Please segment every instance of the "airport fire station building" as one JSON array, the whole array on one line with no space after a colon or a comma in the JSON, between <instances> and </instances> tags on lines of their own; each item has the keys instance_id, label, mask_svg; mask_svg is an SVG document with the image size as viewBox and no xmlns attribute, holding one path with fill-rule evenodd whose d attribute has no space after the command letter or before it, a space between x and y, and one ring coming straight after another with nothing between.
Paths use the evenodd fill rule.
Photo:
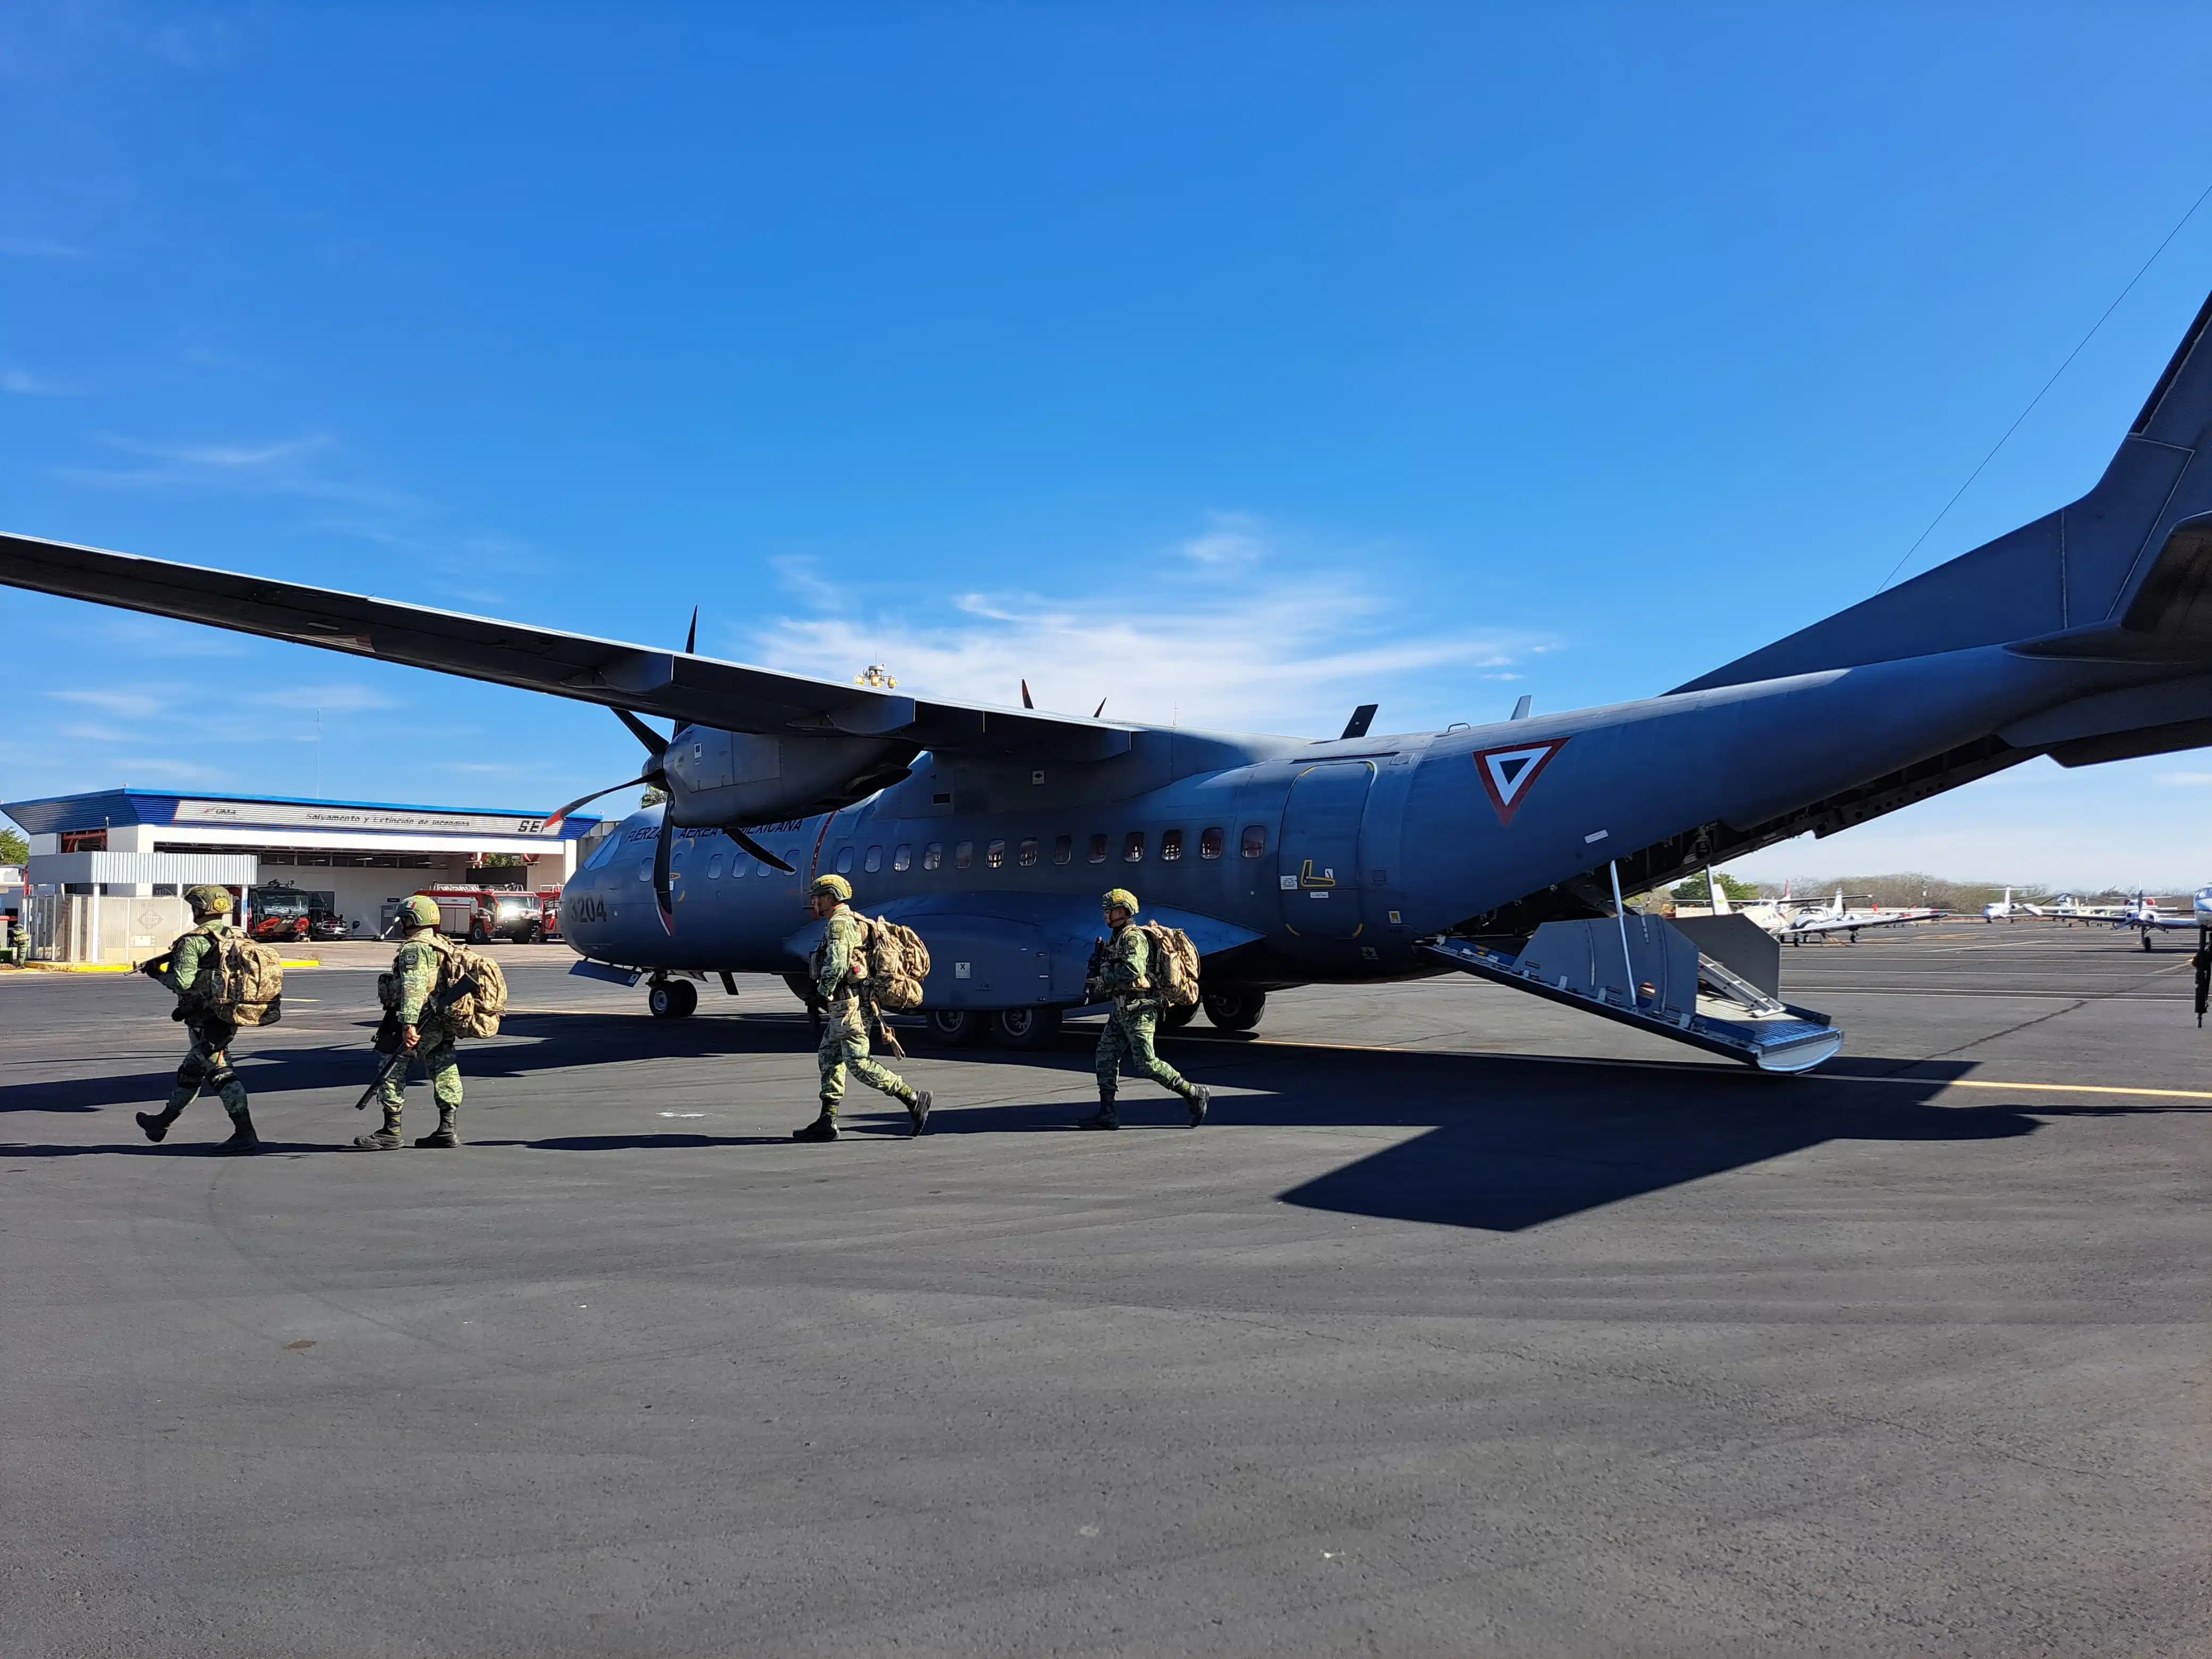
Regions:
<instances>
[{"instance_id":1,"label":"airport fire station building","mask_svg":"<svg viewBox=\"0 0 2212 1659\"><path fill-rule=\"evenodd\" d=\"M314 914L341 918L350 937L376 937L407 896L432 885L513 886L535 891L563 887L602 822L594 817L572 816L547 835L544 811L164 793L118 789L0 805L30 839L27 880L32 893L157 899L202 881L230 886L251 906L252 894L305 896Z\"/></svg>"}]
</instances>

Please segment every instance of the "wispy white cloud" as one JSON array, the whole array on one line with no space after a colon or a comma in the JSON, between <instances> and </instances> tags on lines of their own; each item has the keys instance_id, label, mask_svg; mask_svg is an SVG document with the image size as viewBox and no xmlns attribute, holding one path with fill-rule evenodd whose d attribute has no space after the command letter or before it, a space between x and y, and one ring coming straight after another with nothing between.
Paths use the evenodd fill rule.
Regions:
<instances>
[{"instance_id":1,"label":"wispy white cloud","mask_svg":"<svg viewBox=\"0 0 2212 1659\"><path fill-rule=\"evenodd\" d=\"M0 367L0 391L13 395L32 397L70 397L82 395L84 389L77 384L37 374L18 366Z\"/></svg>"},{"instance_id":2,"label":"wispy white cloud","mask_svg":"<svg viewBox=\"0 0 2212 1659\"><path fill-rule=\"evenodd\" d=\"M96 441L106 448L137 459L140 465L112 467L63 467L57 473L64 481L88 488L136 490L225 491L251 495L284 495L338 502L388 512L419 512L424 504L404 494L337 475L327 464L339 459L338 446L328 434L307 434L291 438L269 441L167 443L104 434Z\"/></svg>"},{"instance_id":3,"label":"wispy white cloud","mask_svg":"<svg viewBox=\"0 0 2212 1659\"><path fill-rule=\"evenodd\" d=\"M1115 597L1073 601L1027 593L969 592L951 601L952 616L933 625L900 614L863 615L803 564L780 566L783 583L818 614L780 617L753 636L746 648L776 667L844 680L870 661L890 665L903 689L964 701L1014 706L1025 678L1042 705L1087 715L1104 696L1108 715L1218 729L1332 731L1355 702L1382 699L1405 710L1435 708L1449 685L1503 671L1553 642L1546 635L1503 626L1460 633L1412 625L1382 577L1346 573L1344 560L1292 560L1275 552L1259 522L1246 515L1214 515L1198 541L1224 536L1237 544L1197 556L1183 541L1123 572Z\"/></svg>"},{"instance_id":4,"label":"wispy white cloud","mask_svg":"<svg viewBox=\"0 0 2212 1659\"><path fill-rule=\"evenodd\" d=\"M2212 786L2212 772L2198 771L2174 771L2158 774L2154 781L2161 785L2170 787L2199 787Z\"/></svg>"},{"instance_id":5,"label":"wispy white cloud","mask_svg":"<svg viewBox=\"0 0 2212 1659\"><path fill-rule=\"evenodd\" d=\"M1217 568L1248 566L1256 563L1269 549L1258 520L1248 513L1208 513L1206 530L1181 543L1179 549L1183 556L1200 566Z\"/></svg>"},{"instance_id":6,"label":"wispy white cloud","mask_svg":"<svg viewBox=\"0 0 2212 1659\"><path fill-rule=\"evenodd\" d=\"M167 706L167 699L151 689L86 689L49 691L46 695L57 700L85 705L125 718L149 719L162 713Z\"/></svg>"},{"instance_id":7,"label":"wispy white cloud","mask_svg":"<svg viewBox=\"0 0 2212 1659\"><path fill-rule=\"evenodd\" d=\"M241 697L240 701L257 706L289 709L307 716L316 711L329 714L389 709L402 706L399 700L374 687L353 683L301 684L273 688Z\"/></svg>"}]
</instances>

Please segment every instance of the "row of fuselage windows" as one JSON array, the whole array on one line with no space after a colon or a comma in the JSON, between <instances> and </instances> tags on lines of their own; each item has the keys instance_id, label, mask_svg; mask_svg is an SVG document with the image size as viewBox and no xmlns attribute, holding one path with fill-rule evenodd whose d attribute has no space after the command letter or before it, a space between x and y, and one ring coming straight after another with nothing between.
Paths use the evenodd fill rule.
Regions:
<instances>
[{"instance_id":1,"label":"row of fuselage windows","mask_svg":"<svg viewBox=\"0 0 2212 1659\"><path fill-rule=\"evenodd\" d=\"M1132 830L1121 836L1117 849L1114 837L1105 833L1091 834L1083 852L1086 861L1096 865L1118 861L1136 865L1146 861L1150 846L1146 830ZM981 861L986 869L1036 866L1046 854L1041 837L1015 839L991 839L981 843ZM832 866L840 874L867 873L878 873L885 868L886 848L878 843L862 849L848 843L839 848ZM740 854L726 855L718 850L708 858L703 874L708 880L719 880L726 872L733 878L775 872ZM1156 854L1162 863L1182 860L1192 846L1183 828L1170 828L1159 834ZM1224 829L1207 826L1199 830L1194 848L1198 859L1209 861L1222 859L1226 843ZM1258 860L1268 851L1266 827L1255 824L1243 827L1238 842L1241 857ZM978 843L971 839L952 844L950 866L956 871L969 871L978 863ZM1076 837L1062 834L1051 841L1050 860L1056 866L1070 866L1077 856ZM889 868L894 872L905 873L914 868L915 855L912 843L899 843L888 850ZM946 843L933 842L921 847L919 866L925 872L936 872L946 863ZM651 860L642 863L641 879L651 879Z\"/></svg>"}]
</instances>

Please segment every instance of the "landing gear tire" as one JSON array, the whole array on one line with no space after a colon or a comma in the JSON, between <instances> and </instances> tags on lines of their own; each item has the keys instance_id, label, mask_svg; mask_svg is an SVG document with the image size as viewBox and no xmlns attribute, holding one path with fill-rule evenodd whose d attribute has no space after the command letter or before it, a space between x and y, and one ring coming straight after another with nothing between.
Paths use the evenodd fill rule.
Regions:
<instances>
[{"instance_id":1,"label":"landing gear tire","mask_svg":"<svg viewBox=\"0 0 2212 1659\"><path fill-rule=\"evenodd\" d=\"M1197 1006L1171 1007L1164 1011L1159 1018L1160 1029L1169 1031L1181 1030L1193 1023L1198 1012Z\"/></svg>"},{"instance_id":2,"label":"landing gear tire","mask_svg":"<svg viewBox=\"0 0 2212 1659\"><path fill-rule=\"evenodd\" d=\"M925 1027L933 1041L944 1045L963 1047L974 1045L983 1041L988 1033L990 1019L984 1012L974 1010L932 1010L925 1015Z\"/></svg>"},{"instance_id":3,"label":"landing gear tire","mask_svg":"<svg viewBox=\"0 0 2212 1659\"><path fill-rule=\"evenodd\" d=\"M998 1011L991 1018L991 1037L1000 1046L1016 1050L1032 1051L1050 1046L1061 1027L1061 1011L1055 1007L1042 1006Z\"/></svg>"},{"instance_id":4,"label":"landing gear tire","mask_svg":"<svg viewBox=\"0 0 2212 1659\"><path fill-rule=\"evenodd\" d=\"M653 1018L664 1019L681 1019L693 1015L697 1005L696 988L688 980L670 980L654 982L648 990L648 1009Z\"/></svg>"},{"instance_id":5,"label":"landing gear tire","mask_svg":"<svg viewBox=\"0 0 2212 1659\"><path fill-rule=\"evenodd\" d=\"M1201 1002L1210 1023L1219 1030L1239 1032L1254 1029L1261 1020L1267 997L1265 991L1250 988L1238 987L1202 993Z\"/></svg>"},{"instance_id":6,"label":"landing gear tire","mask_svg":"<svg viewBox=\"0 0 2212 1659\"><path fill-rule=\"evenodd\" d=\"M2142 935L2142 948L2144 952L2148 953L2154 950L2151 936L2148 932Z\"/></svg>"}]
</instances>

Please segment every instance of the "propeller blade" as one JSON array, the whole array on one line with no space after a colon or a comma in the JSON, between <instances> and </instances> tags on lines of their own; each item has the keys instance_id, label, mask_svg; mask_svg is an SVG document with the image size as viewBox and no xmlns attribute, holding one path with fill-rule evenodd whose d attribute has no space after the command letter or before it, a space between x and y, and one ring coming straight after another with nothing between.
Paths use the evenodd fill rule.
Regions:
<instances>
[{"instance_id":1,"label":"propeller blade","mask_svg":"<svg viewBox=\"0 0 2212 1659\"><path fill-rule=\"evenodd\" d=\"M796 873L795 867L787 863L740 830L726 827L721 832L751 855L763 863L786 873Z\"/></svg>"},{"instance_id":2,"label":"propeller blade","mask_svg":"<svg viewBox=\"0 0 2212 1659\"><path fill-rule=\"evenodd\" d=\"M556 830L570 813L595 799L615 790L651 782L665 775L655 769L639 777L599 789L567 803L544 821L544 832L549 834Z\"/></svg>"},{"instance_id":3,"label":"propeller blade","mask_svg":"<svg viewBox=\"0 0 2212 1659\"><path fill-rule=\"evenodd\" d=\"M1103 697L1094 712L1094 719L1102 717L1107 699Z\"/></svg>"},{"instance_id":4,"label":"propeller blade","mask_svg":"<svg viewBox=\"0 0 2212 1659\"><path fill-rule=\"evenodd\" d=\"M699 615L699 607L695 605L691 617L684 649L686 655L696 654L696 635Z\"/></svg>"},{"instance_id":5,"label":"propeller blade","mask_svg":"<svg viewBox=\"0 0 2212 1659\"><path fill-rule=\"evenodd\" d=\"M629 711L617 708L611 712L642 743L658 766L672 738L663 737Z\"/></svg>"},{"instance_id":6,"label":"propeller blade","mask_svg":"<svg viewBox=\"0 0 2212 1659\"><path fill-rule=\"evenodd\" d=\"M1024 709L1033 709L1035 706L1033 702L1029 687L1024 678L1021 682L1022 703Z\"/></svg>"},{"instance_id":7,"label":"propeller blade","mask_svg":"<svg viewBox=\"0 0 2212 1659\"><path fill-rule=\"evenodd\" d=\"M656 844L653 868L653 880L659 917L665 931L673 936L673 909L671 871L671 861L673 822L665 802Z\"/></svg>"}]
</instances>

